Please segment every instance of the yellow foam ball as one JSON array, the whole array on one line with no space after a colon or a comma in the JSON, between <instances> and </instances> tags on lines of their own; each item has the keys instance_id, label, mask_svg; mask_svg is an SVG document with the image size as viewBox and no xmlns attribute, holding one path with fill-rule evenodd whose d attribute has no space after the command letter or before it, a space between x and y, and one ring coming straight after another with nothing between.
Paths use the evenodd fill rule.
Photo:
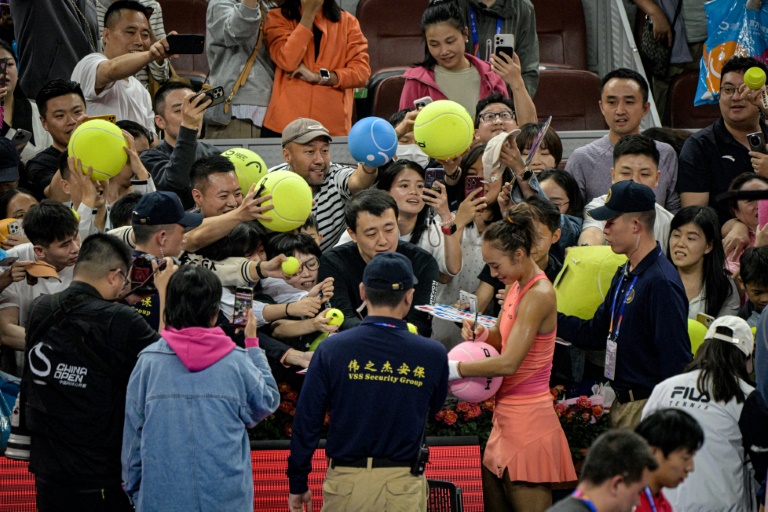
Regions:
<instances>
[{"instance_id":1,"label":"yellow foam ball","mask_svg":"<svg viewBox=\"0 0 768 512\"><path fill-rule=\"evenodd\" d=\"M310 187L302 177L290 170L280 170L269 173L261 179L257 188L263 188L261 196L272 194L272 198L261 205L266 206L271 205L275 208L264 212L265 216L271 217L270 221L259 219L260 223L270 230L278 232L287 232L298 228L305 223L312 210L312 192Z\"/></svg>"},{"instance_id":2,"label":"yellow foam ball","mask_svg":"<svg viewBox=\"0 0 768 512\"><path fill-rule=\"evenodd\" d=\"M472 118L463 106L450 100L439 100L429 104L420 111L416 118L413 131L415 140L424 153L437 160L443 160L455 157L462 154L468 149L474 138L474 124Z\"/></svg>"},{"instance_id":3,"label":"yellow foam ball","mask_svg":"<svg viewBox=\"0 0 768 512\"><path fill-rule=\"evenodd\" d=\"M695 356L699 348L703 344L707 331L707 327L703 324L693 319L688 319L688 331L691 347L692 354Z\"/></svg>"},{"instance_id":4,"label":"yellow foam ball","mask_svg":"<svg viewBox=\"0 0 768 512\"><path fill-rule=\"evenodd\" d=\"M93 167L92 180L107 180L117 175L128 162L128 156L124 148L127 144L120 128L116 125L105 120L95 119L83 123L73 132L68 147L68 156L79 159L82 163L83 171L87 173L88 167Z\"/></svg>"},{"instance_id":5,"label":"yellow foam ball","mask_svg":"<svg viewBox=\"0 0 768 512\"><path fill-rule=\"evenodd\" d=\"M227 158L233 163L243 194L248 192L252 184L259 182L268 171L267 165L261 157L256 153L250 150L243 148L232 148L223 152L221 155Z\"/></svg>"}]
</instances>

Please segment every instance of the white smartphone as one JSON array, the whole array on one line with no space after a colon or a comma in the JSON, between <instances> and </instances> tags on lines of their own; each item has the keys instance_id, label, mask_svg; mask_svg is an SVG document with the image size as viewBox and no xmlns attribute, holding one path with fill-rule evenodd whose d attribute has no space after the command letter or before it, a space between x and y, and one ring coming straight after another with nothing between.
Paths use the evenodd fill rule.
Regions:
<instances>
[{"instance_id":1,"label":"white smartphone","mask_svg":"<svg viewBox=\"0 0 768 512\"><path fill-rule=\"evenodd\" d=\"M508 55L509 58L513 58L515 41L515 34L496 34L494 37L494 54L498 56L503 53Z\"/></svg>"}]
</instances>

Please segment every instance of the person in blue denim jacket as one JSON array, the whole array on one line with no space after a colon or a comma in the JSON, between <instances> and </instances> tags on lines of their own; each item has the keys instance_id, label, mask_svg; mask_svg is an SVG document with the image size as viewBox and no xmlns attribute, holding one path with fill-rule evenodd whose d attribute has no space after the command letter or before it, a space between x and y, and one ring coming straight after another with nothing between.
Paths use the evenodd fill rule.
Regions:
<instances>
[{"instance_id":1,"label":"person in blue denim jacket","mask_svg":"<svg viewBox=\"0 0 768 512\"><path fill-rule=\"evenodd\" d=\"M254 506L252 471L249 442L246 429L254 426L277 409L280 396L263 350L259 348L254 314L250 311L245 331L245 349L240 348L215 325L222 293L220 281L212 271L198 266L184 266L170 278L166 295L165 328L161 330L162 338L142 351L128 385L122 454L122 473L125 490L138 511L145 510L211 510L252 511Z\"/></svg>"}]
</instances>

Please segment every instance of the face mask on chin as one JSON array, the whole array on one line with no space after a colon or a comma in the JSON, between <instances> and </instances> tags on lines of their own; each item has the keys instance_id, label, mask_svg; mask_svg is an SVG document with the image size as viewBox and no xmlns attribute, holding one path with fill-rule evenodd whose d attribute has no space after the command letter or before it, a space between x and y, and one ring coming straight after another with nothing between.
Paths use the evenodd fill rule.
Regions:
<instances>
[{"instance_id":1,"label":"face mask on chin","mask_svg":"<svg viewBox=\"0 0 768 512\"><path fill-rule=\"evenodd\" d=\"M409 160L414 162L425 168L426 168L430 160L429 156L425 154L417 144L399 144L396 151L396 160Z\"/></svg>"}]
</instances>

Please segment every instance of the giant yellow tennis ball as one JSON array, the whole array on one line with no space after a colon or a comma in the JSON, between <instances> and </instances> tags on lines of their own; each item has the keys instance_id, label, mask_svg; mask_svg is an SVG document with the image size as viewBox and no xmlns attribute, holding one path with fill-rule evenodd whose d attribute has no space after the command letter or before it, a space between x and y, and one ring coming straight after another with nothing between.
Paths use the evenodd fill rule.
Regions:
<instances>
[{"instance_id":1,"label":"giant yellow tennis ball","mask_svg":"<svg viewBox=\"0 0 768 512\"><path fill-rule=\"evenodd\" d=\"M707 327L703 324L694 319L688 319L688 331L691 347L692 354L695 356L699 348L703 344L707 331Z\"/></svg>"},{"instance_id":2,"label":"giant yellow tennis ball","mask_svg":"<svg viewBox=\"0 0 768 512\"><path fill-rule=\"evenodd\" d=\"M120 128L114 124L102 119L95 119L83 123L73 132L68 145L68 156L80 159L82 163L83 171L87 172L88 167L93 167L92 180L107 180L117 175L127 163L128 156L124 148L127 144Z\"/></svg>"},{"instance_id":3,"label":"giant yellow tennis ball","mask_svg":"<svg viewBox=\"0 0 768 512\"><path fill-rule=\"evenodd\" d=\"M287 275L292 276L296 274L301 266L301 262L296 258L291 256L281 263L282 271Z\"/></svg>"},{"instance_id":4,"label":"giant yellow tennis ball","mask_svg":"<svg viewBox=\"0 0 768 512\"><path fill-rule=\"evenodd\" d=\"M420 111L416 118L413 131L415 140L424 153L437 160L444 160L463 154L469 147L473 140L474 134L474 125L471 117L464 107L457 103L449 100L439 100L429 104Z\"/></svg>"},{"instance_id":5,"label":"giant yellow tennis ball","mask_svg":"<svg viewBox=\"0 0 768 512\"><path fill-rule=\"evenodd\" d=\"M302 177L290 170L281 170L268 173L258 184L259 189L263 188L261 196L272 194L272 199L263 203L263 206L272 205L274 209L264 212L265 216L272 217L270 221L259 219L260 223L272 231L281 232L287 232L298 228L305 223L312 211L312 192L310 187Z\"/></svg>"},{"instance_id":6,"label":"giant yellow tennis ball","mask_svg":"<svg viewBox=\"0 0 768 512\"><path fill-rule=\"evenodd\" d=\"M227 158L233 163L243 194L247 193L253 183L257 183L268 171L266 164L258 154L250 150L243 148L232 148L223 152L221 155Z\"/></svg>"}]
</instances>

